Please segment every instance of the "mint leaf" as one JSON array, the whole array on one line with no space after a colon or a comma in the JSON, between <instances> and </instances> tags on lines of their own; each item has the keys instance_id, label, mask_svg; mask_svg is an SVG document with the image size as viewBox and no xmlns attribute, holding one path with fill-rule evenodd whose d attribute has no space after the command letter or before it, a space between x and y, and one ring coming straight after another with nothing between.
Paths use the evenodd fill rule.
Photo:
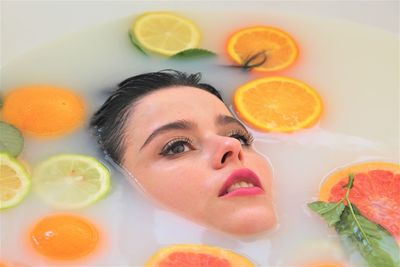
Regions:
<instances>
[{"instance_id":1,"label":"mint leaf","mask_svg":"<svg viewBox=\"0 0 400 267\"><path fill-rule=\"evenodd\" d=\"M216 55L217 54L213 52L205 49L195 48L191 48L193 49L188 49L180 52L170 57L170 58L175 59L189 59L208 58L215 57Z\"/></svg>"},{"instance_id":2,"label":"mint leaf","mask_svg":"<svg viewBox=\"0 0 400 267\"><path fill-rule=\"evenodd\" d=\"M136 49L143 54L147 56L147 54L144 49L144 48L141 47L139 43L135 38L133 34L130 31L129 34L129 38L131 41L131 42Z\"/></svg>"},{"instance_id":3,"label":"mint leaf","mask_svg":"<svg viewBox=\"0 0 400 267\"><path fill-rule=\"evenodd\" d=\"M19 130L13 126L7 123L0 121L0 152L4 152L8 153L14 157L18 156L21 152L23 148L24 142L23 136Z\"/></svg>"},{"instance_id":4,"label":"mint leaf","mask_svg":"<svg viewBox=\"0 0 400 267\"><path fill-rule=\"evenodd\" d=\"M350 205L346 206L339 222L335 226L336 231L339 233L345 244L357 248L361 255L366 261L370 267L394 267L399 266L400 262L399 257L399 249L395 240L384 228L370 221L359 213L354 204L351 204L353 210L351 210Z\"/></svg>"},{"instance_id":5,"label":"mint leaf","mask_svg":"<svg viewBox=\"0 0 400 267\"><path fill-rule=\"evenodd\" d=\"M334 225L341 220L340 219L340 218L345 207L343 203L344 202L333 203L329 203L321 201L314 201L316 202L309 203L308 206L309 208L323 217L330 227Z\"/></svg>"}]
</instances>

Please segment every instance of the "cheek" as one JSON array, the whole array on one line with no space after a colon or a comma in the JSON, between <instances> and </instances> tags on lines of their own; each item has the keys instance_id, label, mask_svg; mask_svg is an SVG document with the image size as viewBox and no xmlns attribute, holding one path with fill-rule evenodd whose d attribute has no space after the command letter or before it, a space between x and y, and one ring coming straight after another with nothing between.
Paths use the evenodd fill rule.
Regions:
<instances>
[{"instance_id":1,"label":"cheek","mask_svg":"<svg viewBox=\"0 0 400 267\"><path fill-rule=\"evenodd\" d=\"M263 156L255 152L253 152L249 154L247 159L246 166L255 171L261 180L262 184L266 186L266 188L267 188L271 189L272 183L272 178L273 174L272 171L272 167L267 159Z\"/></svg>"},{"instance_id":2,"label":"cheek","mask_svg":"<svg viewBox=\"0 0 400 267\"><path fill-rule=\"evenodd\" d=\"M188 205L188 206L193 205L196 200L205 192L209 191L206 178L207 176L203 167L196 165L191 162L171 163L173 162L164 162L162 163L155 163L148 166L144 165L136 168L134 172L137 180L140 185L150 197L169 206L177 208Z\"/></svg>"}]
</instances>

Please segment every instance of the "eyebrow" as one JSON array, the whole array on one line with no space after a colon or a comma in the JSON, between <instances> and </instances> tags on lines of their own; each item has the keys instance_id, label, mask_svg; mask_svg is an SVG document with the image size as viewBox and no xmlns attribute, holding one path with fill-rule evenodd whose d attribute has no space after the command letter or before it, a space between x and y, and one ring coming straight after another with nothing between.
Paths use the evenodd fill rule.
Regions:
<instances>
[{"instance_id":1,"label":"eyebrow","mask_svg":"<svg viewBox=\"0 0 400 267\"><path fill-rule=\"evenodd\" d=\"M141 150L148 144L157 136L166 132L173 130L191 130L196 128L198 126L194 122L186 120L178 120L173 122L172 122L161 126L153 131L149 136L141 147L140 150ZM240 121L233 117L226 115L221 115L223 114L219 115L218 115L215 121L216 126L217 125L223 125L223 126L231 124L235 124L241 127L247 131L245 127Z\"/></svg>"},{"instance_id":2,"label":"eyebrow","mask_svg":"<svg viewBox=\"0 0 400 267\"><path fill-rule=\"evenodd\" d=\"M174 130L190 130L196 127L195 123L185 120L180 120L169 123L165 124L166 125L161 126L153 131L146 140L140 149L141 150L156 137L156 136L169 131Z\"/></svg>"}]
</instances>

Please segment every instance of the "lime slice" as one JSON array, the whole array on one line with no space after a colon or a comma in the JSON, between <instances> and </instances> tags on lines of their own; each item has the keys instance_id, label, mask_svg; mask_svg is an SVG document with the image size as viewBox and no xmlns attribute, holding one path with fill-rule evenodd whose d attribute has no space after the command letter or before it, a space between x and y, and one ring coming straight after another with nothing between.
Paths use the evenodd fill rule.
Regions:
<instances>
[{"instance_id":1,"label":"lime slice","mask_svg":"<svg viewBox=\"0 0 400 267\"><path fill-rule=\"evenodd\" d=\"M130 30L131 34L140 45L143 48L166 56L170 56L187 49L195 48L199 45L200 39L200 32L197 26L190 20L172 13L166 12L148 12L136 18Z\"/></svg>"},{"instance_id":2,"label":"lime slice","mask_svg":"<svg viewBox=\"0 0 400 267\"><path fill-rule=\"evenodd\" d=\"M17 160L6 153L0 153L0 209L10 208L18 204L22 201L29 191L31 186L31 181L29 175L24 166L20 164Z\"/></svg>"},{"instance_id":3,"label":"lime slice","mask_svg":"<svg viewBox=\"0 0 400 267\"><path fill-rule=\"evenodd\" d=\"M41 163L35 168L32 181L35 192L44 200L55 207L69 209L81 208L92 204L106 195L110 188L110 174L107 168L95 158L89 156L77 154L61 154L49 158Z\"/></svg>"}]
</instances>

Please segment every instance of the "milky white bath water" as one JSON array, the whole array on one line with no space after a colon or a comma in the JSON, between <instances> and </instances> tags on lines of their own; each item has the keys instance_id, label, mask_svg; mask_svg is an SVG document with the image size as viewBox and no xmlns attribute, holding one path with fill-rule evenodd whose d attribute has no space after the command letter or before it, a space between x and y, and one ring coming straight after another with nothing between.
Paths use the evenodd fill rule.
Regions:
<instances>
[{"instance_id":1,"label":"milky white bath water","mask_svg":"<svg viewBox=\"0 0 400 267\"><path fill-rule=\"evenodd\" d=\"M307 202L315 201L321 181L331 172L340 167L355 163L373 160L399 162L399 38L391 33L342 20L329 20L316 17L307 17L286 13L277 13L248 8L243 10L226 8L213 11L207 10L179 9L178 13L192 19L202 31L202 47L218 53L218 59L177 62L154 56L145 57L131 45L128 35L129 27L137 14L88 29L32 51L12 61L1 69L1 93L19 86L41 83L63 86L75 90L85 98L89 111L88 118L103 102L110 91L121 81L136 74L170 68L191 72L202 72L204 81L218 88L229 106L235 88L248 81L273 74L265 73L249 73L225 66L231 64L223 48L229 35L239 28L256 25L271 25L287 32L297 41L301 55L292 67L275 74L299 79L318 91L324 101L324 110L319 124L313 128L290 134L269 134L251 130L256 138L254 146L270 162L274 172L275 200L279 223L278 227L269 233L252 237L229 236L197 225L160 208L136 190L123 175L103 158L87 129L88 122L74 134L51 140L39 140L27 137L22 159L32 166L51 155L59 153L82 153L96 156L112 170L112 190L106 198L85 209L70 211L88 217L100 230L103 240L97 252L87 258L73 263L74 266L143 266L146 260L160 247L178 243L202 243L231 249L247 257L259 266L303 266L310 262L335 260L357 267L361 262L355 253L348 253L342 248L336 233L306 207ZM21 205L1 213L1 258L31 266L72 266L67 262L51 262L33 252L27 242L29 227L43 216L60 211L41 202L32 192Z\"/></svg>"}]
</instances>

